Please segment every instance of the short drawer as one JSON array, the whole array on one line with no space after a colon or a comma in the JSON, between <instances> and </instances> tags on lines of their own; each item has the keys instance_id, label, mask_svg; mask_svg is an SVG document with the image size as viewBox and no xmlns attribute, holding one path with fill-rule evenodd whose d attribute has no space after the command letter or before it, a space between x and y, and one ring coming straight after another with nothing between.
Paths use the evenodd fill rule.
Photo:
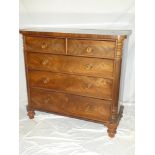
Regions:
<instances>
[{"instance_id":1,"label":"short drawer","mask_svg":"<svg viewBox=\"0 0 155 155\"><path fill-rule=\"evenodd\" d=\"M67 56L47 54L29 53L28 52L27 57L28 67L31 69L45 70L49 71L66 73L84 75L86 75L102 77L112 77L113 75L113 60L104 59L92 58L77 57L71 56Z\"/></svg>"},{"instance_id":2,"label":"short drawer","mask_svg":"<svg viewBox=\"0 0 155 155\"><path fill-rule=\"evenodd\" d=\"M25 40L25 49L29 52L41 52L45 53L45 52L49 53L64 54L65 52L65 39L58 39L52 38L36 37L26 37Z\"/></svg>"},{"instance_id":3,"label":"short drawer","mask_svg":"<svg viewBox=\"0 0 155 155\"><path fill-rule=\"evenodd\" d=\"M42 88L65 92L66 92L79 95L92 97L106 99L112 99L112 80L108 79L91 77L84 76L70 75L66 74L56 73L41 71L36 71L32 70L34 71L29 71L29 79L30 87Z\"/></svg>"},{"instance_id":4,"label":"short drawer","mask_svg":"<svg viewBox=\"0 0 155 155\"><path fill-rule=\"evenodd\" d=\"M68 39L68 54L82 56L96 57L105 58L114 58L115 54L116 43L113 41L103 41L87 40L82 40Z\"/></svg>"},{"instance_id":5,"label":"short drawer","mask_svg":"<svg viewBox=\"0 0 155 155\"><path fill-rule=\"evenodd\" d=\"M85 97L63 93L52 92L44 91L36 89L31 89L30 93L31 99L31 104L34 108L35 109L44 110L49 112L53 112L66 115L84 118L101 121L105 121L109 120L110 114L111 101L102 100Z\"/></svg>"}]
</instances>

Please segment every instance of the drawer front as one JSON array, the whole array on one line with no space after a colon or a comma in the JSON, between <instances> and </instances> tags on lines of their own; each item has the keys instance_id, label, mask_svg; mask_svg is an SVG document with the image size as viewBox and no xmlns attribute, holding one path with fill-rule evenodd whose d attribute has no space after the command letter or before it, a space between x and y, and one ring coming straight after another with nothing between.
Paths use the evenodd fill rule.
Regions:
<instances>
[{"instance_id":1,"label":"drawer front","mask_svg":"<svg viewBox=\"0 0 155 155\"><path fill-rule=\"evenodd\" d=\"M115 54L115 49L116 43L111 41L101 41L85 40L78 40L68 39L68 54L74 55L85 56L93 57L108 58L114 58Z\"/></svg>"},{"instance_id":2,"label":"drawer front","mask_svg":"<svg viewBox=\"0 0 155 155\"><path fill-rule=\"evenodd\" d=\"M74 94L78 94L79 95L93 97L107 99L111 99L112 97L112 80L108 79L100 78L88 77L84 76L70 75L65 74L55 73L40 71L29 71L29 77L30 87L34 87L50 89L59 91L63 91Z\"/></svg>"},{"instance_id":3,"label":"drawer front","mask_svg":"<svg viewBox=\"0 0 155 155\"><path fill-rule=\"evenodd\" d=\"M26 37L25 42L25 49L30 52L43 52L43 53L45 52L49 53L64 54L65 52L65 39L57 39L51 38L35 37Z\"/></svg>"},{"instance_id":4,"label":"drawer front","mask_svg":"<svg viewBox=\"0 0 155 155\"><path fill-rule=\"evenodd\" d=\"M59 72L66 73L87 75L94 76L108 77L112 77L113 73L113 60L102 59L94 58L88 58L69 56L54 55L48 54L44 54L28 53L27 62L28 60L28 67L32 69L46 70L55 72Z\"/></svg>"},{"instance_id":5,"label":"drawer front","mask_svg":"<svg viewBox=\"0 0 155 155\"><path fill-rule=\"evenodd\" d=\"M50 92L38 90L37 89L33 89L30 91L31 99L31 104L34 108L51 112L61 113L62 114L80 117L96 120L104 121L109 120L111 102L109 101L102 100L85 97L74 95L67 94L63 93Z\"/></svg>"}]
</instances>

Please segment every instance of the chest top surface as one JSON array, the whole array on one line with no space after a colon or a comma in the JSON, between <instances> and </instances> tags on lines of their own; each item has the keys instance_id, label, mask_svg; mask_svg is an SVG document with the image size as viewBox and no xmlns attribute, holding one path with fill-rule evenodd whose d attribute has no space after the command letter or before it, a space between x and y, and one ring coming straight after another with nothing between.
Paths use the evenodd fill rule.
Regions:
<instances>
[{"instance_id":1,"label":"chest top surface","mask_svg":"<svg viewBox=\"0 0 155 155\"><path fill-rule=\"evenodd\" d=\"M22 33L24 35L38 35L59 36L66 37L67 34L67 36L78 37L83 35L83 37L94 37L98 36L109 39L111 38L114 39L118 39L116 38L121 37L125 38L129 35L131 34L131 30L111 30L95 29L85 29L69 28L50 28L48 27L44 28L40 27L36 27L34 28L28 28L20 29L20 33Z\"/></svg>"}]
</instances>

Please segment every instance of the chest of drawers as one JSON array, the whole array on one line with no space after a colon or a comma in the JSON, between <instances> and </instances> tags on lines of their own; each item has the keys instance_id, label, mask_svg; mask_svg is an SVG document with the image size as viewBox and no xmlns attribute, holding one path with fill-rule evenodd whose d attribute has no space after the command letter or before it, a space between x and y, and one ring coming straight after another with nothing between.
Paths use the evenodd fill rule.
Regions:
<instances>
[{"instance_id":1,"label":"chest of drawers","mask_svg":"<svg viewBox=\"0 0 155 155\"><path fill-rule=\"evenodd\" d=\"M28 109L28 115L30 119L34 118L35 112L33 111L37 110L59 114L72 117L103 123L108 129L108 133L110 137L114 137L118 125L123 111L123 106L119 105L118 101L119 97L119 91L121 67L123 47L124 41L129 33L128 31L113 31L91 30L60 29L21 29L20 32L23 36L24 55L27 84L28 102L27 111Z\"/></svg>"}]
</instances>

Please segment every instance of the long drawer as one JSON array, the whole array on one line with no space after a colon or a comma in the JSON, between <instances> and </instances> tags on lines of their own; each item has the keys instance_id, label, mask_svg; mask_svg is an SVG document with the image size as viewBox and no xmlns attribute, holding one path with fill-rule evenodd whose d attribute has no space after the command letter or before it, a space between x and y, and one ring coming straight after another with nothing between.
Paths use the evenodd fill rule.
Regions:
<instances>
[{"instance_id":1,"label":"long drawer","mask_svg":"<svg viewBox=\"0 0 155 155\"><path fill-rule=\"evenodd\" d=\"M48 53L63 54L65 54L65 39L48 38L45 37L26 37L25 40L25 49L29 52L39 52L46 53L44 52Z\"/></svg>"},{"instance_id":2,"label":"long drawer","mask_svg":"<svg viewBox=\"0 0 155 155\"><path fill-rule=\"evenodd\" d=\"M47 72L43 71L39 71L31 70L33 71L29 71L28 75L30 86L31 87L35 87L49 89L59 91L64 91L69 93L76 94L84 96L99 98L104 99L112 99L112 80L110 79L99 78L83 76L72 75L57 73Z\"/></svg>"},{"instance_id":3,"label":"long drawer","mask_svg":"<svg viewBox=\"0 0 155 155\"><path fill-rule=\"evenodd\" d=\"M54 112L62 114L71 116L75 116L83 118L86 118L94 120L103 121L108 121L109 119L110 113L111 101L102 100L85 97L80 96L54 92L43 91L35 89L31 89L30 93L31 97L31 107L32 105L34 109L46 110L44 111Z\"/></svg>"},{"instance_id":4,"label":"long drawer","mask_svg":"<svg viewBox=\"0 0 155 155\"><path fill-rule=\"evenodd\" d=\"M32 53L28 53L27 55L27 59L28 67L31 69L45 70L49 71L67 73L74 74L95 76L104 77L112 77L113 75L113 60L102 59L94 58L85 58L81 57L67 56L47 54Z\"/></svg>"},{"instance_id":5,"label":"long drawer","mask_svg":"<svg viewBox=\"0 0 155 155\"><path fill-rule=\"evenodd\" d=\"M93 57L108 58L114 58L115 54L116 43L113 41L105 41L89 40L82 40L78 39L80 40L74 39L68 39L68 43L67 47L68 47L67 53L72 55L85 56Z\"/></svg>"}]
</instances>

